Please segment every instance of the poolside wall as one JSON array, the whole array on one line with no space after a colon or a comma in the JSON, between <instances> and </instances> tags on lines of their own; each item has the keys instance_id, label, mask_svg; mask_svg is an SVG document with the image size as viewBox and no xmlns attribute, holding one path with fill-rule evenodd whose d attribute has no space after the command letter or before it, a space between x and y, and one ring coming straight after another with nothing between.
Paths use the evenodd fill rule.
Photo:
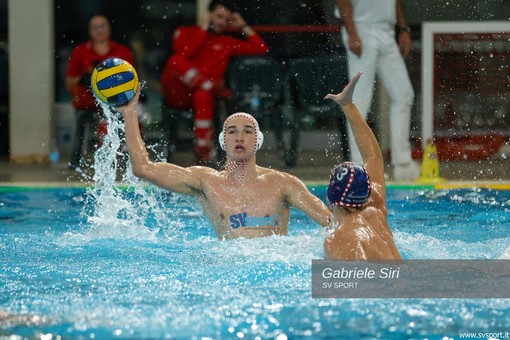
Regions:
<instances>
[{"instance_id":1,"label":"poolside wall","mask_svg":"<svg viewBox=\"0 0 510 340\"><path fill-rule=\"evenodd\" d=\"M54 57L53 0L9 0L8 4L9 8L9 59L10 123L10 160L19 163L38 163L47 161L50 147L49 143L51 132L51 115L54 99Z\"/></svg>"}]
</instances>

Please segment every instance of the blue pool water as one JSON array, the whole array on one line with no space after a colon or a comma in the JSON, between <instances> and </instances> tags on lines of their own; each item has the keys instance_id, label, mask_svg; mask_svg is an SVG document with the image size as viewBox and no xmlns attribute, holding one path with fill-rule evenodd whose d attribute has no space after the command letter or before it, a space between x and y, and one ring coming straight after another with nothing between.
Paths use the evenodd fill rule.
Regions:
<instances>
[{"instance_id":1,"label":"blue pool water","mask_svg":"<svg viewBox=\"0 0 510 340\"><path fill-rule=\"evenodd\" d=\"M48 338L196 338L357 339L458 339L460 332L489 332L510 331L510 300L497 299L311 299L311 260L323 257L322 242L327 233L300 212L292 210L288 237L272 237L250 240L219 241L196 201L183 196L170 194L151 188L147 190L106 188L92 190L67 188L28 190L3 188L0 194L0 336L13 335L32 337L42 335ZM388 193L389 220L399 249L406 259L493 259L508 256L505 252L510 245L510 192L484 189L440 191L390 189ZM322 187L313 187L313 192L324 199L326 190Z\"/></svg>"}]
</instances>

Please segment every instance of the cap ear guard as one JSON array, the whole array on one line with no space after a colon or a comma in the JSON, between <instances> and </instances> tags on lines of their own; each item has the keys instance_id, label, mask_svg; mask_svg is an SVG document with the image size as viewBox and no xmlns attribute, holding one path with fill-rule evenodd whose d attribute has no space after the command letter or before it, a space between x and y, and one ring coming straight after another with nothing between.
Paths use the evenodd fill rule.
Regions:
<instances>
[{"instance_id":1,"label":"cap ear guard","mask_svg":"<svg viewBox=\"0 0 510 340\"><path fill-rule=\"evenodd\" d=\"M257 139L256 150L258 151L262 146L264 142L264 137L263 133L259 130L257 132Z\"/></svg>"},{"instance_id":2,"label":"cap ear guard","mask_svg":"<svg viewBox=\"0 0 510 340\"><path fill-rule=\"evenodd\" d=\"M257 128L257 132L256 151L258 151L262 146L264 141L264 137L263 133L259 130ZM225 133L226 132L222 131L219 136L219 143L222 150L226 150L225 137Z\"/></svg>"}]
</instances>

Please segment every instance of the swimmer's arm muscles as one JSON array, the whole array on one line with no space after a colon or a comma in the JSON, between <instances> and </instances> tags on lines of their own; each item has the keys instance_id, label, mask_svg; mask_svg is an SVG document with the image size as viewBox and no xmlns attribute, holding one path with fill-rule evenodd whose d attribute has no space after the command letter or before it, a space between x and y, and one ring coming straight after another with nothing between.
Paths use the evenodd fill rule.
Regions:
<instances>
[{"instance_id":1,"label":"swimmer's arm muscles","mask_svg":"<svg viewBox=\"0 0 510 340\"><path fill-rule=\"evenodd\" d=\"M302 211L319 224L324 227L330 226L332 219L332 214L324 203L316 196L311 193L303 182L296 177L289 174L285 174L285 183L284 187L286 188L285 197L286 201L291 205Z\"/></svg>"},{"instance_id":2,"label":"swimmer's arm muscles","mask_svg":"<svg viewBox=\"0 0 510 340\"><path fill-rule=\"evenodd\" d=\"M137 107L139 91L134 99L126 105L120 108L125 120L125 131L133 173L138 177L149 181L163 188L177 193L188 194L197 194L201 192L202 185L201 176L206 169L202 167L194 167L184 168L173 164L165 163L155 163L150 161L147 151L140 133L138 122Z\"/></svg>"},{"instance_id":3,"label":"swimmer's arm muscles","mask_svg":"<svg viewBox=\"0 0 510 340\"><path fill-rule=\"evenodd\" d=\"M385 191L384 165L384 161L380 147L372 131L359 112L354 102L346 105L341 106L350 125L357 145L359 149L365 166L369 175L373 187L377 188L372 194L372 198L377 201L381 200L385 201L386 194ZM379 201L375 204L379 205Z\"/></svg>"},{"instance_id":4,"label":"swimmer's arm muscles","mask_svg":"<svg viewBox=\"0 0 510 340\"><path fill-rule=\"evenodd\" d=\"M375 189L371 196L374 205L380 208L386 208L385 198L386 199L384 171L384 161L380 147L372 131L360 113L353 100L353 94L357 83L362 73L358 72L345 87L342 92L336 95L330 94L326 95L325 99L330 99L335 101L341 108L345 115L352 130L354 138L362 157L364 164L369 175L371 183Z\"/></svg>"},{"instance_id":5,"label":"swimmer's arm muscles","mask_svg":"<svg viewBox=\"0 0 510 340\"><path fill-rule=\"evenodd\" d=\"M197 167L184 168L173 164L160 162L156 163L148 161L141 170L135 172L135 168L133 165L133 171L136 176L145 179L158 186L165 189L176 193L192 195L196 195L202 192L201 187L201 174Z\"/></svg>"}]
</instances>

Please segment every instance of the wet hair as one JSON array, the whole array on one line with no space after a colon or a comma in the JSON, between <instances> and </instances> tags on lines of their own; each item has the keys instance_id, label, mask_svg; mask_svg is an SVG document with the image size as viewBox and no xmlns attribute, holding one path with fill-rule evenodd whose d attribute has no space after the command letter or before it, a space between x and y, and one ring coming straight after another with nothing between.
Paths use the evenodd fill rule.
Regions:
<instances>
[{"instance_id":1,"label":"wet hair","mask_svg":"<svg viewBox=\"0 0 510 340\"><path fill-rule=\"evenodd\" d=\"M233 12L238 12L237 6L236 5L233 1L227 0L211 0L211 1L208 6L208 10L209 12L213 12L216 8L218 6L223 6Z\"/></svg>"},{"instance_id":2,"label":"wet hair","mask_svg":"<svg viewBox=\"0 0 510 340\"><path fill-rule=\"evenodd\" d=\"M331 172L327 194L330 204L343 207L362 208L364 207L370 197L371 189L369 176L364 167L360 164L349 162L343 162L335 167Z\"/></svg>"}]
</instances>

